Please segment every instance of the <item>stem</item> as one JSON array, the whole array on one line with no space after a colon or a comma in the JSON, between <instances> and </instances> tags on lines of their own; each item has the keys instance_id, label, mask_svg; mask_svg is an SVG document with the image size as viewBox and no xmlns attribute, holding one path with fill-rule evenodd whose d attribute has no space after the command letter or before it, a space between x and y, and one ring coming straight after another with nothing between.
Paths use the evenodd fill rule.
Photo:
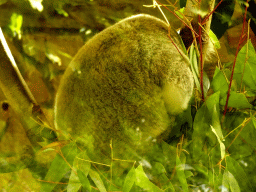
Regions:
<instances>
[{"instance_id":1,"label":"stem","mask_svg":"<svg viewBox=\"0 0 256 192\"><path fill-rule=\"evenodd\" d=\"M223 120L225 116L227 111L229 98L230 96L232 82L234 74L234 71L235 67L238 54L240 49L239 49L243 41L243 39L245 27L246 20L247 10L248 7L246 5L244 16L244 18L242 32L240 36L239 43L237 47L235 58L233 63L231 75L229 85L227 96L225 107L223 115ZM247 0L247 4L248 4L248 0Z\"/></svg>"},{"instance_id":2,"label":"stem","mask_svg":"<svg viewBox=\"0 0 256 192\"><path fill-rule=\"evenodd\" d=\"M155 1L162 6L171 13L177 18L186 26L196 35L197 38L198 35L191 26L187 24L188 20L185 16L186 15L183 15L185 20L187 21L185 21L181 18L174 12L160 2L159 1ZM168 24L170 23L168 22L167 22Z\"/></svg>"},{"instance_id":3,"label":"stem","mask_svg":"<svg viewBox=\"0 0 256 192\"><path fill-rule=\"evenodd\" d=\"M203 101L205 100L203 82L203 73L205 56L208 50L209 46L209 39L208 34L210 30L211 21L213 12L216 8L214 9L215 0L197 0L199 1L193 0L188 0L186 6L185 15L189 17L193 18L192 23L194 26L198 27L198 33L199 35L198 40L199 46L200 58L199 56L200 64L200 81L201 97ZM201 15L196 15L195 13L195 9L201 10L201 12L205 12L208 14L203 16Z\"/></svg>"},{"instance_id":4,"label":"stem","mask_svg":"<svg viewBox=\"0 0 256 192\"><path fill-rule=\"evenodd\" d=\"M211 14L207 14L209 15L203 20L202 25L204 25L212 15L217 8L223 1L224 0L221 0L217 5L210 13Z\"/></svg>"},{"instance_id":5,"label":"stem","mask_svg":"<svg viewBox=\"0 0 256 192\"><path fill-rule=\"evenodd\" d=\"M1 28L0 29L0 61L1 59L0 66L0 87L5 95L8 101L11 105L15 112L18 116L22 124L33 147L37 148L41 148L37 142L43 139L40 137L42 136L50 140L56 138L56 137L53 131L40 125L46 123L48 128L50 124L41 110L39 106L28 87L19 70L3 35Z\"/></svg>"},{"instance_id":6,"label":"stem","mask_svg":"<svg viewBox=\"0 0 256 192\"><path fill-rule=\"evenodd\" d=\"M17 113L21 113L25 115L29 112L30 108L32 112L32 109L33 105L37 105L37 103L31 92L28 87L19 70L13 57L5 39L2 31L0 27L0 56L1 60L0 67L0 86L8 100L11 102L12 106L15 110Z\"/></svg>"},{"instance_id":7,"label":"stem","mask_svg":"<svg viewBox=\"0 0 256 192\"><path fill-rule=\"evenodd\" d=\"M203 103L205 101L204 94L203 79L203 62L204 64L203 60L204 62L203 57L203 53L202 38L202 29L199 25L199 38L200 54L200 81L201 95ZM198 18L200 24L201 22L201 16L199 14Z\"/></svg>"}]
</instances>

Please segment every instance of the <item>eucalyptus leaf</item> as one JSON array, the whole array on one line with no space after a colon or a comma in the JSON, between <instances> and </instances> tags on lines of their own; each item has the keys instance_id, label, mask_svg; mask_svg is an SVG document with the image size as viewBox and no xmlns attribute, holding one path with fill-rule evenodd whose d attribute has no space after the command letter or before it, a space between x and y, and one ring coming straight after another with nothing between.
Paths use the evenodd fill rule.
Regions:
<instances>
[{"instance_id":1,"label":"eucalyptus leaf","mask_svg":"<svg viewBox=\"0 0 256 192\"><path fill-rule=\"evenodd\" d=\"M136 179L136 176L135 169L133 166L132 168L128 173L125 179L123 187L123 192L129 192L132 188Z\"/></svg>"},{"instance_id":2,"label":"eucalyptus leaf","mask_svg":"<svg viewBox=\"0 0 256 192\"><path fill-rule=\"evenodd\" d=\"M78 189L80 189L82 185L78 176L77 173L76 173L72 170L71 174L69 178L69 182L67 188L67 192L76 192L80 190Z\"/></svg>"},{"instance_id":3,"label":"eucalyptus leaf","mask_svg":"<svg viewBox=\"0 0 256 192\"><path fill-rule=\"evenodd\" d=\"M15 13L13 13L11 17L11 23L9 24L9 28L10 28L12 32L14 37L17 36L18 36L19 40L21 37L21 29L23 22L23 16L19 14Z\"/></svg>"},{"instance_id":4,"label":"eucalyptus leaf","mask_svg":"<svg viewBox=\"0 0 256 192\"><path fill-rule=\"evenodd\" d=\"M187 178L192 177L194 174L190 171L186 171L184 172L186 177Z\"/></svg>"},{"instance_id":5,"label":"eucalyptus leaf","mask_svg":"<svg viewBox=\"0 0 256 192\"><path fill-rule=\"evenodd\" d=\"M221 48L220 43L217 37L211 29L209 32L209 36L214 45L216 49L220 49Z\"/></svg>"},{"instance_id":6,"label":"eucalyptus leaf","mask_svg":"<svg viewBox=\"0 0 256 192\"><path fill-rule=\"evenodd\" d=\"M160 163L158 162L156 162L154 166L154 169L157 173L158 174L166 173L165 167Z\"/></svg>"},{"instance_id":7,"label":"eucalyptus leaf","mask_svg":"<svg viewBox=\"0 0 256 192\"><path fill-rule=\"evenodd\" d=\"M235 178L230 172L225 169L223 176L223 184L226 188L231 190L231 192L240 192L240 188L238 184L238 183Z\"/></svg>"},{"instance_id":8,"label":"eucalyptus leaf","mask_svg":"<svg viewBox=\"0 0 256 192\"><path fill-rule=\"evenodd\" d=\"M87 155L86 151L82 151L84 152L79 153L74 160L73 165L72 171L70 176L69 181L67 188L67 191L70 192L76 192L80 189L82 185L82 181L80 180L82 177L80 178L77 173L78 171L82 172L85 177L87 176L91 167L91 163L89 161L85 161L90 159L89 158Z\"/></svg>"},{"instance_id":9,"label":"eucalyptus leaf","mask_svg":"<svg viewBox=\"0 0 256 192\"><path fill-rule=\"evenodd\" d=\"M221 139L219 137L215 129L211 126L213 132L216 136L220 145L221 154L221 158L222 160L225 156L225 146Z\"/></svg>"},{"instance_id":10,"label":"eucalyptus leaf","mask_svg":"<svg viewBox=\"0 0 256 192\"><path fill-rule=\"evenodd\" d=\"M42 187L41 190L42 192L46 191L48 192L52 191L57 184L64 176L70 169L70 165L72 165L74 159L77 154L77 147L75 143L70 143L62 148L61 151L61 155L59 154L57 154L50 167L44 180L47 181L42 183Z\"/></svg>"},{"instance_id":11,"label":"eucalyptus leaf","mask_svg":"<svg viewBox=\"0 0 256 192\"><path fill-rule=\"evenodd\" d=\"M212 89L213 87L214 92L216 92L220 91L220 93L221 97L227 96L226 95L228 90L229 84L228 86L228 81L226 76L229 75L230 71L223 71L225 70L221 71L218 67L216 67L213 79L211 83Z\"/></svg>"},{"instance_id":12,"label":"eucalyptus leaf","mask_svg":"<svg viewBox=\"0 0 256 192\"><path fill-rule=\"evenodd\" d=\"M190 60L191 68L193 75L195 83L196 86L199 91L201 92L200 83L199 77L199 73L198 64L196 51L193 44L192 43L190 50L189 56Z\"/></svg>"},{"instance_id":13,"label":"eucalyptus leaf","mask_svg":"<svg viewBox=\"0 0 256 192\"><path fill-rule=\"evenodd\" d=\"M142 167L142 165L140 165L136 168L135 173L136 171L136 182L135 180L136 185L147 191L156 192L163 192L163 190L162 190L151 182L146 175Z\"/></svg>"},{"instance_id":14,"label":"eucalyptus leaf","mask_svg":"<svg viewBox=\"0 0 256 192\"><path fill-rule=\"evenodd\" d=\"M209 111L209 113L212 118L212 124L211 122L212 128L216 131L217 137L221 140L223 140L223 136L221 128L220 119L220 115L219 102L220 92L217 92L210 96L206 101L206 105Z\"/></svg>"},{"instance_id":15,"label":"eucalyptus leaf","mask_svg":"<svg viewBox=\"0 0 256 192\"><path fill-rule=\"evenodd\" d=\"M236 93L238 92L231 91L230 96L228 102L228 107L231 107L241 109L251 108L252 106L248 101L245 95L246 94L240 93ZM221 99L221 104L224 106L226 102L226 98L225 97Z\"/></svg>"},{"instance_id":16,"label":"eucalyptus leaf","mask_svg":"<svg viewBox=\"0 0 256 192\"><path fill-rule=\"evenodd\" d=\"M77 170L77 174L84 190L87 192L90 192L91 190L90 182L89 181L87 177L84 173L85 172L80 171L82 170Z\"/></svg>"},{"instance_id":17,"label":"eucalyptus leaf","mask_svg":"<svg viewBox=\"0 0 256 192\"><path fill-rule=\"evenodd\" d=\"M179 16L182 20L183 16L181 13L184 13L184 9L186 9L184 7L179 10L174 12L178 15L178 18Z\"/></svg>"},{"instance_id":18,"label":"eucalyptus leaf","mask_svg":"<svg viewBox=\"0 0 256 192\"><path fill-rule=\"evenodd\" d=\"M253 149L254 150L252 146L255 146L255 129L252 122L245 123L250 117L247 112L240 112L236 111L238 112L228 112L225 117L225 120L223 124L224 129L230 133L228 137L226 137L225 142L226 146L229 146L231 142L232 144L229 148L229 153L232 154L232 158L235 159L242 159L249 156L253 153Z\"/></svg>"},{"instance_id":19,"label":"eucalyptus leaf","mask_svg":"<svg viewBox=\"0 0 256 192\"><path fill-rule=\"evenodd\" d=\"M162 163L156 162L153 166L151 175L153 178L157 178L157 183L162 187L160 188L167 192L171 192L175 191L175 190L168 176L168 174L166 170L164 165ZM174 152L169 152L169 154L175 154L175 149ZM168 161L168 165L170 165L170 161ZM175 160L176 159L172 158L173 159ZM176 164L175 162L173 163Z\"/></svg>"},{"instance_id":20,"label":"eucalyptus leaf","mask_svg":"<svg viewBox=\"0 0 256 192\"><path fill-rule=\"evenodd\" d=\"M207 158L205 154L202 150L205 140L209 134L208 134L210 130L209 123L211 119L211 118L208 112L206 105L202 105L197 112L195 117L193 125L194 131L192 136L193 142L193 157L196 161L197 160L204 158Z\"/></svg>"},{"instance_id":21,"label":"eucalyptus leaf","mask_svg":"<svg viewBox=\"0 0 256 192\"><path fill-rule=\"evenodd\" d=\"M255 140L256 136L256 128L255 130L254 125L252 121L248 122L250 123L247 123L243 129L243 130L240 134L240 135L250 146L252 148L255 150L256 150L256 144Z\"/></svg>"},{"instance_id":22,"label":"eucalyptus leaf","mask_svg":"<svg viewBox=\"0 0 256 192\"><path fill-rule=\"evenodd\" d=\"M210 81L208 76L204 70L203 73L203 82L204 96L207 97L207 93L210 87Z\"/></svg>"},{"instance_id":23,"label":"eucalyptus leaf","mask_svg":"<svg viewBox=\"0 0 256 192\"><path fill-rule=\"evenodd\" d=\"M90 168L89 175L97 187L100 192L107 192L107 191L101 178L99 174L95 171L91 169Z\"/></svg>"},{"instance_id":24,"label":"eucalyptus leaf","mask_svg":"<svg viewBox=\"0 0 256 192\"><path fill-rule=\"evenodd\" d=\"M182 188L184 192L188 192L188 186L185 173L184 174L185 165L181 163L181 162L178 156L176 156L176 169L178 178L181 184Z\"/></svg>"},{"instance_id":25,"label":"eucalyptus leaf","mask_svg":"<svg viewBox=\"0 0 256 192\"><path fill-rule=\"evenodd\" d=\"M227 157L226 158L226 162L227 164L226 169L235 177L239 184L240 188L244 189L242 190L245 191L253 191L252 188L252 186L249 180L248 179L247 175L244 170L238 162L229 156Z\"/></svg>"},{"instance_id":26,"label":"eucalyptus leaf","mask_svg":"<svg viewBox=\"0 0 256 192\"><path fill-rule=\"evenodd\" d=\"M234 79L239 83L237 84L242 85L241 89L243 89L243 86L246 86L247 88L256 92L256 59L255 55L256 55L254 48L250 40L242 47L242 48L238 53L236 65L234 71Z\"/></svg>"},{"instance_id":27,"label":"eucalyptus leaf","mask_svg":"<svg viewBox=\"0 0 256 192\"><path fill-rule=\"evenodd\" d=\"M250 113L251 118L255 129L256 129L256 120L254 116L253 117L252 113Z\"/></svg>"}]
</instances>

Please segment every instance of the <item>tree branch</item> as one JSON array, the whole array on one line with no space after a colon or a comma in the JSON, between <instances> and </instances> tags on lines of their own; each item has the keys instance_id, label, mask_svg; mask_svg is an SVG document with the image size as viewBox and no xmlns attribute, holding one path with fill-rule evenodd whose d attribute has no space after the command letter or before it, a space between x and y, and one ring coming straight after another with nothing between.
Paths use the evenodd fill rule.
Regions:
<instances>
[{"instance_id":1,"label":"tree branch","mask_svg":"<svg viewBox=\"0 0 256 192\"><path fill-rule=\"evenodd\" d=\"M37 142L42 140L41 136L51 140L56 138L56 137L53 131L47 128L40 126L44 123L50 125L40 108L28 87L20 72L10 51L3 34L0 27L0 60L1 58L0 67L0 87L17 115L20 119L26 131L28 137L34 148L40 147Z\"/></svg>"},{"instance_id":2,"label":"tree branch","mask_svg":"<svg viewBox=\"0 0 256 192\"><path fill-rule=\"evenodd\" d=\"M198 39L200 56L200 85L202 97L202 100L204 100L203 78L203 72L204 68L210 78L212 76L211 72L212 64L211 62L207 63L205 63L206 57L208 56L206 56L209 52L213 52L211 44L209 37L209 35L212 17L212 13L214 9L215 0L188 0L186 5L185 14L187 18L191 21L192 25L198 33L199 34ZM210 59L212 59L211 56Z\"/></svg>"}]
</instances>

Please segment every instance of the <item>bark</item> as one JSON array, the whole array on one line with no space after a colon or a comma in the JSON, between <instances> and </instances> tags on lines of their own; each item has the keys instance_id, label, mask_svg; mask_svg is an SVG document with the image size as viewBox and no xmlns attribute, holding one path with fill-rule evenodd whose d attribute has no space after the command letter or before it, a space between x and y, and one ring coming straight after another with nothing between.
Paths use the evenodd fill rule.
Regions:
<instances>
[{"instance_id":1,"label":"bark","mask_svg":"<svg viewBox=\"0 0 256 192\"><path fill-rule=\"evenodd\" d=\"M5 95L8 101L21 121L29 139L33 146L33 147L40 148L39 144L37 142L42 140L41 135L49 139L53 139L56 137L51 130L47 128L42 127L43 122L49 125L49 123L45 117L32 94L29 89L18 68L10 51L3 35L2 30L0 30L1 41L0 46L0 60L1 58L0 67L0 87Z\"/></svg>"}]
</instances>

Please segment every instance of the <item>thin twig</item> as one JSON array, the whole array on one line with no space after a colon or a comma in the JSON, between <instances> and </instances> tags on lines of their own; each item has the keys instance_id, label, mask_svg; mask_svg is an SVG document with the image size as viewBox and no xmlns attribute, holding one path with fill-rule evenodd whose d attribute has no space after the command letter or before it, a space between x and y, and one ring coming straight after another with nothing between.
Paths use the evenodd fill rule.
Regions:
<instances>
[{"instance_id":1,"label":"thin twig","mask_svg":"<svg viewBox=\"0 0 256 192\"><path fill-rule=\"evenodd\" d=\"M196 32L196 30L195 32L193 28L192 28L184 21L174 12L172 11L167 7L158 1L156 1L156 2L165 8L174 15L177 17L175 18L177 18L186 26L192 31L193 31L193 32L196 36L197 38L198 34ZM186 18L185 15L184 18Z\"/></svg>"},{"instance_id":2,"label":"thin twig","mask_svg":"<svg viewBox=\"0 0 256 192\"><path fill-rule=\"evenodd\" d=\"M244 66L241 79L240 88L240 93L242 90L243 79L244 77L245 69L248 58L248 52L249 46L248 48L249 44L247 43L247 44L246 47L247 45L246 53L246 57L244 62ZM249 41L249 33L250 23L250 19L248 22L248 29L247 38L247 42Z\"/></svg>"},{"instance_id":3,"label":"thin twig","mask_svg":"<svg viewBox=\"0 0 256 192\"><path fill-rule=\"evenodd\" d=\"M203 53L202 38L202 29L199 25L199 38L200 54L201 52L200 57L200 84L202 99L203 103L205 101L204 94L203 79ZM201 17L199 14L198 19L199 23L201 23Z\"/></svg>"},{"instance_id":4,"label":"thin twig","mask_svg":"<svg viewBox=\"0 0 256 192\"><path fill-rule=\"evenodd\" d=\"M206 18L205 17L202 23L203 26L208 20L210 16L214 13L217 8L223 1L224 0L221 0L215 8L210 12Z\"/></svg>"},{"instance_id":5,"label":"thin twig","mask_svg":"<svg viewBox=\"0 0 256 192\"><path fill-rule=\"evenodd\" d=\"M231 87L233 79L235 66L241 44L242 44L243 40L244 33L246 20L247 11L248 7L246 5L244 16L244 18L242 32L240 36L239 43L237 47L235 58L234 60L232 69L231 74L229 85L227 96L225 107L223 115L223 119L224 119L227 111L229 98L230 97ZM248 4L248 0L247 0L247 4Z\"/></svg>"}]
</instances>

